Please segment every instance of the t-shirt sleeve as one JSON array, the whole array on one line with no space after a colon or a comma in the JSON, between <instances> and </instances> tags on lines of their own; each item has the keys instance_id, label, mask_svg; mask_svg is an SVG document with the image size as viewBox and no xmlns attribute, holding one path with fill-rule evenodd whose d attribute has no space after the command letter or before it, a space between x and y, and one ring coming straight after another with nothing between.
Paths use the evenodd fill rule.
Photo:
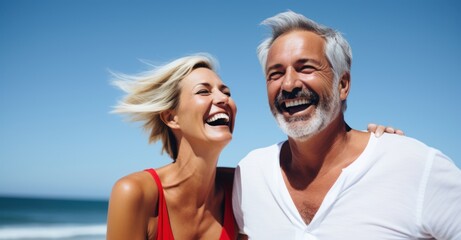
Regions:
<instances>
[{"instance_id":1,"label":"t-shirt sleeve","mask_svg":"<svg viewBox=\"0 0 461 240\"><path fill-rule=\"evenodd\" d=\"M427 182L423 196L421 216L422 226L427 234L438 239L461 239L461 171L453 162L453 161L439 151L434 150L432 162L427 167Z\"/></svg>"},{"instance_id":2,"label":"t-shirt sleeve","mask_svg":"<svg viewBox=\"0 0 461 240\"><path fill-rule=\"evenodd\" d=\"M241 179L240 168L238 165L235 171L233 187L232 202L233 209L235 218L239 229L239 233L244 234L245 234L243 230L244 225L243 222L243 218L242 205L241 207L242 201L242 188Z\"/></svg>"}]
</instances>

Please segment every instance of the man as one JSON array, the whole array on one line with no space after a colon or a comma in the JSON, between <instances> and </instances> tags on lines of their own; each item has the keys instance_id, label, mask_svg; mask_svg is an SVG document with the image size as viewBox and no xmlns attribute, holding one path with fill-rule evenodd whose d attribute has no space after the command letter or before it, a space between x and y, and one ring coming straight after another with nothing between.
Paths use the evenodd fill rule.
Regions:
<instances>
[{"instance_id":1,"label":"man","mask_svg":"<svg viewBox=\"0 0 461 240\"><path fill-rule=\"evenodd\" d=\"M393 134L386 134L378 138L372 134L350 129L344 119L346 100L350 90L351 49L341 34L330 28L318 24L296 13L289 11L267 19L262 23L272 28L272 35L258 47L258 56L265 72L269 104L274 116L280 127L288 136L288 140L268 147L252 151L239 164L235 172L233 202L235 216L241 232L251 239L443 239L461 239L461 172L450 159L437 150L429 147L414 139Z\"/></svg>"}]
</instances>

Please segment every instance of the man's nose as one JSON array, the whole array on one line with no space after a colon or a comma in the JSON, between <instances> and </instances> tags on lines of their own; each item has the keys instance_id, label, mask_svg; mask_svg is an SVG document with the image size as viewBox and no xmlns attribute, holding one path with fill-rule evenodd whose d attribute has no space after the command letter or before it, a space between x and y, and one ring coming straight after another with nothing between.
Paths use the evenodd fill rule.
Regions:
<instances>
[{"instance_id":1,"label":"man's nose","mask_svg":"<svg viewBox=\"0 0 461 240\"><path fill-rule=\"evenodd\" d=\"M285 76L282 83L281 89L286 92L292 92L296 89L298 89L302 88L302 84L296 71L296 70L291 67L290 67L286 69L286 71Z\"/></svg>"}]
</instances>

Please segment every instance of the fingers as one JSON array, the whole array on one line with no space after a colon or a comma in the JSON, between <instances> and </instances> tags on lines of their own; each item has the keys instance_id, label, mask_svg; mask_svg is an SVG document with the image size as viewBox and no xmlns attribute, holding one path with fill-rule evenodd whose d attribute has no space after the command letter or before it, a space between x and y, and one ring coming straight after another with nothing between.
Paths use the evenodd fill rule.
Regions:
<instances>
[{"instance_id":1,"label":"fingers","mask_svg":"<svg viewBox=\"0 0 461 240\"><path fill-rule=\"evenodd\" d=\"M368 125L368 129L367 127L368 132L372 132L373 133L378 137L379 137L384 133L385 129L385 127L383 126L371 123L369 124Z\"/></svg>"},{"instance_id":2,"label":"fingers","mask_svg":"<svg viewBox=\"0 0 461 240\"><path fill-rule=\"evenodd\" d=\"M387 129L389 128L381 125L378 125L375 131L375 135L378 137L382 136L384 132L388 132Z\"/></svg>"},{"instance_id":3,"label":"fingers","mask_svg":"<svg viewBox=\"0 0 461 240\"><path fill-rule=\"evenodd\" d=\"M392 127L386 127L385 130L386 133L396 134L399 135L403 135L401 136L405 135L403 131L399 129L395 129Z\"/></svg>"},{"instance_id":4,"label":"fingers","mask_svg":"<svg viewBox=\"0 0 461 240\"><path fill-rule=\"evenodd\" d=\"M375 131L377 127L377 125L372 123L370 123L369 125L368 123L367 131L370 132L375 132Z\"/></svg>"},{"instance_id":5,"label":"fingers","mask_svg":"<svg viewBox=\"0 0 461 240\"><path fill-rule=\"evenodd\" d=\"M401 130L398 129L394 132L399 135L403 136L406 134Z\"/></svg>"},{"instance_id":6,"label":"fingers","mask_svg":"<svg viewBox=\"0 0 461 240\"><path fill-rule=\"evenodd\" d=\"M374 133L376 137L378 137L382 136L383 133L387 133L401 135L405 135L403 131L399 129L396 129L392 127L386 127L384 126L371 123L369 124L367 129L369 133L370 132Z\"/></svg>"},{"instance_id":7,"label":"fingers","mask_svg":"<svg viewBox=\"0 0 461 240\"><path fill-rule=\"evenodd\" d=\"M383 126L385 132L388 133L395 133L395 129L394 128L389 126L390 127L385 127Z\"/></svg>"}]
</instances>

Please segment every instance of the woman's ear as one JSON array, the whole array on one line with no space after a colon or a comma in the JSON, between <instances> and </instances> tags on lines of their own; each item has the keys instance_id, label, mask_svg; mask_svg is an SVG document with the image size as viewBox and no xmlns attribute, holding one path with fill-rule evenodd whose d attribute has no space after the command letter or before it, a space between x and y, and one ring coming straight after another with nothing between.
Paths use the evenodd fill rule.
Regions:
<instances>
[{"instance_id":1,"label":"woman's ear","mask_svg":"<svg viewBox=\"0 0 461 240\"><path fill-rule=\"evenodd\" d=\"M179 124L177 120L177 116L174 110L168 110L161 112L160 115L161 120L169 127L172 129L177 129L179 128Z\"/></svg>"},{"instance_id":2,"label":"woman's ear","mask_svg":"<svg viewBox=\"0 0 461 240\"><path fill-rule=\"evenodd\" d=\"M350 90L350 82L351 84L350 74L351 73L347 72L343 74L339 82L340 99L344 101L345 100L346 100Z\"/></svg>"}]
</instances>

